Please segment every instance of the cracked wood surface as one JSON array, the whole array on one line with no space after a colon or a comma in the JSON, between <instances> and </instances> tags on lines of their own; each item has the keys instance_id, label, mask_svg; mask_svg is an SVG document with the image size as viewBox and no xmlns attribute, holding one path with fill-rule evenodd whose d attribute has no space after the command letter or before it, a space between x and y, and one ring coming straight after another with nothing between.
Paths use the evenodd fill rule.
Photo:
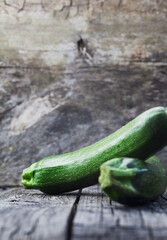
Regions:
<instances>
[{"instance_id":1,"label":"cracked wood surface","mask_svg":"<svg viewBox=\"0 0 167 240\"><path fill-rule=\"evenodd\" d=\"M38 191L27 191L20 188L16 188L14 189L1 192L0 199L0 216L1 214L0 223L0 232L1 240L8 240L12 239L21 240L28 239L26 240L35 239L66 239L66 237L70 231L71 217L73 214L73 210L75 205L77 201L77 191L73 194L64 195L56 196L49 196L42 193Z\"/></svg>"},{"instance_id":2,"label":"cracked wood surface","mask_svg":"<svg viewBox=\"0 0 167 240\"><path fill-rule=\"evenodd\" d=\"M154 239L159 240L166 239L167 233L167 217L166 213L167 205L166 193L165 193L157 199L149 204L138 207L129 207L110 201L101 191L98 185L96 185L91 187L83 189L82 191L77 191L57 196L52 196L46 195L37 190L25 190L21 188L17 188L5 190L1 190L0 197L0 230L1 240L26 240L34 239L38 240L53 239L63 240L96 239L103 239L107 240L112 239L124 239L137 240L141 239L150 240Z\"/></svg>"},{"instance_id":3,"label":"cracked wood surface","mask_svg":"<svg viewBox=\"0 0 167 240\"><path fill-rule=\"evenodd\" d=\"M83 60L78 53L76 43L79 40L80 36L87 41L93 55L93 59L84 59L88 66L93 66L110 65L114 63L122 64L136 62L149 62L153 63L166 64L167 57L166 52L167 37L166 32L166 24L167 2L154 0L150 1L142 0L138 1L128 0L129 1L121 0L85 0L61 0L57 1L33 0L29 1L23 0L17 0L13 1L9 0L0 1L0 29L1 33L0 40L0 66L3 67L44 67L52 68L63 71L75 70L83 65Z\"/></svg>"}]
</instances>

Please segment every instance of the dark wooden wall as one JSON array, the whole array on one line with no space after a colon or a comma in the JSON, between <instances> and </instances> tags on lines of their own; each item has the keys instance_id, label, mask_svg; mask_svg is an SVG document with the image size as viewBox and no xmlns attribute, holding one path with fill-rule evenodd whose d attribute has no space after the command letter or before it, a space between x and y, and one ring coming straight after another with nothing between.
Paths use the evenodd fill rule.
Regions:
<instances>
[{"instance_id":1,"label":"dark wooden wall","mask_svg":"<svg viewBox=\"0 0 167 240\"><path fill-rule=\"evenodd\" d=\"M155 106L167 106L167 30L166 26L167 2L153 0L147 1L119 0L92 0L88 1L76 0L55 1L37 0L26 1L22 0L8 0L0 2L0 177L0 186L21 186L21 171L32 163L50 155L72 151L95 142L108 135L145 110ZM167 151L165 148L159 155L166 162Z\"/></svg>"}]
</instances>

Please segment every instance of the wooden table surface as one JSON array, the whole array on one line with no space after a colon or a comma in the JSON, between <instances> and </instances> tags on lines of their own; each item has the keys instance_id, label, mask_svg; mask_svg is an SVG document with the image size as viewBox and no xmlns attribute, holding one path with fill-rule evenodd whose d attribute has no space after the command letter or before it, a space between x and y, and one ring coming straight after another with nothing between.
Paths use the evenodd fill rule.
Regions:
<instances>
[{"instance_id":1,"label":"wooden table surface","mask_svg":"<svg viewBox=\"0 0 167 240\"><path fill-rule=\"evenodd\" d=\"M55 196L46 195L37 190L25 190L22 188L1 189L0 198L0 232L1 240L46 240L59 239L73 240L84 239L106 239L122 239L134 240L142 239L147 240L162 239L167 240L167 192L154 201L149 204L137 207L130 207L119 204L109 200L101 191L99 185L94 186L66 194Z\"/></svg>"}]
</instances>

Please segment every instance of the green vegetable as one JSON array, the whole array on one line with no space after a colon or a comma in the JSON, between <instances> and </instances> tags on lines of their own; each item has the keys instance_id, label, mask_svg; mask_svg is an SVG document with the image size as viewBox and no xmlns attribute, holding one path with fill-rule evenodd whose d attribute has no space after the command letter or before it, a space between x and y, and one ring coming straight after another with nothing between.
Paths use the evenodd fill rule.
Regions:
<instances>
[{"instance_id":1,"label":"green vegetable","mask_svg":"<svg viewBox=\"0 0 167 240\"><path fill-rule=\"evenodd\" d=\"M125 204L130 205L134 205L143 204L155 199L164 192L167 186L167 170L161 161L157 157L153 156L144 162L138 159L134 158L116 158L109 161L101 165L100 170L101 168L101 174L99 178L99 181L101 185L101 188L108 197L113 200Z\"/></svg>"},{"instance_id":2,"label":"green vegetable","mask_svg":"<svg viewBox=\"0 0 167 240\"><path fill-rule=\"evenodd\" d=\"M55 194L74 190L92 185L97 183L100 171L100 165L105 162L113 158L125 156L126 157L135 157L144 160L162 148L167 144L167 108L160 107L156 107L145 112L114 133L103 139L89 146L73 152L55 156L51 156L31 165L31 166L23 171L22 179L22 183L25 188L36 188L46 193Z\"/></svg>"}]
</instances>

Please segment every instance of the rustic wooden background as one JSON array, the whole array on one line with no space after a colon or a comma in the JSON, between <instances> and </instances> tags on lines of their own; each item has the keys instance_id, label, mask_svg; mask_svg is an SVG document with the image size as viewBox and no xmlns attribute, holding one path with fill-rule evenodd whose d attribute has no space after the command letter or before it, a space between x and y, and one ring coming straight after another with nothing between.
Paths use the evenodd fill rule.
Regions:
<instances>
[{"instance_id":1,"label":"rustic wooden background","mask_svg":"<svg viewBox=\"0 0 167 240\"><path fill-rule=\"evenodd\" d=\"M33 163L47 156L72 151L88 145L108 135L148 108L156 106L167 106L167 29L166 25L167 13L167 1L155 0L50 0L0 0L0 171L1 205L0 232L4 239L60 239L68 236L68 239L112 239L124 239L124 233L129 234L129 239L166 239L167 235L166 230L167 220L165 216L166 207L165 196L145 207L132 209L112 203L103 195L98 187L85 189L78 193L73 193L56 197L48 197L37 191L25 191L21 186L21 174L23 169ZM167 147L157 154L167 165ZM50 220L50 230L45 231L45 227ZM25 222L22 221L26 213ZM42 215L46 213L46 218Z\"/></svg>"}]
</instances>

